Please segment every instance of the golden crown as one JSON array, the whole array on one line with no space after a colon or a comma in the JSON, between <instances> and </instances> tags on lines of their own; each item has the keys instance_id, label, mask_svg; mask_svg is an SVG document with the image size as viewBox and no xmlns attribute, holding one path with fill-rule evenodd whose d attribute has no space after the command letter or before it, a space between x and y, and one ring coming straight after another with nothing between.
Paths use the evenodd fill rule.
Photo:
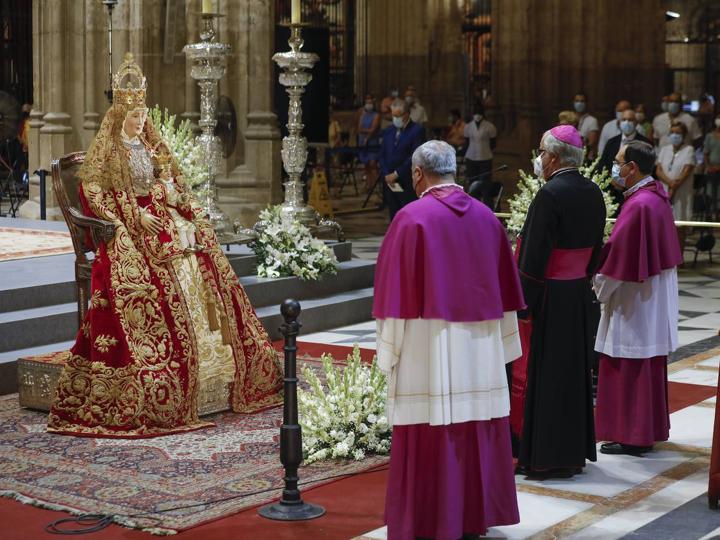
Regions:
<instances>
[{"instance_id":1,"label":"golden crown","mask_svg":"<svg viewBox=\"0 0 720 540\"><path fill-rule=\"evenodd\" d=\"M125 105L129 108L144 107L145 103L147 85L146 78L143 74L139 66L134 60L132 53L127 52L123 62L113 77L113 103Z\"/></svg>"}]
</instances>

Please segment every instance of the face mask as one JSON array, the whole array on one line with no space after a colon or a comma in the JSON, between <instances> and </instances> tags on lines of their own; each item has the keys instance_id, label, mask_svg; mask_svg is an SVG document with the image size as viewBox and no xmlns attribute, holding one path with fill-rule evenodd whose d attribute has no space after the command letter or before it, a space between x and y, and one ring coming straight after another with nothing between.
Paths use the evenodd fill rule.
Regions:
<instances>
[{"instance_id":1,"label":"face mask","mask_svg":"<svg viewBox=\"0 0 720 540\"><path fill-rule=\"evenodd\" d=\"M720 128L720 118L716 118L714 122L715 126L719 128Z\"/></svg>"},{"instance_id":2,"label":"face mask","mask_svg":"<svg viewBox=\"0 0 720 540\"><path fill-rule=\"evenodd\" d=\"M677 114L680 110L680 104L676 102L670 102L668 105L668 111L672 114Z\"/></svg>"},{"instance_id":3,"label":"face mask","mask_svg":"<svg viewBox=\"0 0 720 540\"><path fill-rule=\"evenodd\" d=\"M621 187L625 188L627 183L627 177L622 177L620 173L623 166L619 165L621 164L614 163L612 167L611 176L615 183Z\"/></svg>"},{"instance_id":4,"label":"face mask","mask_svg":"<svg viewBox=\"0 0 720 540\"><path fill-rule=\"evenodd\" d=\"M474 113L473 118L474 121L479 123L482 119L482 115L480 114L475 114Z\"/></svg>"},{"instance_id":5,"label":"face mask","mask_svg":"<svg viewBox=\"0 0 720 540\"><path fill-rule=\"evenodd\" d=\"M683 141L683 135L678 133L671 133L669 136L670 143L674 146L679 146Z\"/></svg>"},{"instance_id":6,"label":"face mask","mask_svg":"<svg viewBox=\"0 0 720 540\"><path fill-rule=\"evenodd\" d=\"M414 97L410 96L406 96L405 99L405 100L408 105L411 105L415 102Z\"/></svg>"},{"instance_id":7,"label":"face mask","mask_svg":"<svg viewBox=\"0 0 720 540\"><path fill-rule=\"evenodd\" d=\"M392 121L394 126L399 129L403 127L404 123L404 118L402 117L393 117Z\"/></svg>"},{"instance_id":8,"label":"face mask","mask_svg":"<svg viewBox=\"0 0 720 540\"><path fill-rule=\"evenodd\" d=\"M641 123L642 122L645 120L645 114L641 112L637 112L639 113L636 113L636 117L637 121Z\"/></svg>"},{"instance_id":9,"label":"face mask","mask_svg":"<svg viewBox=\"0 0 720 540\"><path fill-rule=\"evenodd\" d=\"M667 112L668 110L668 103L664 101L661 104L661 109L663 112Z\"/></svg>"},{"instance_id":10,"label":"face mask","mask_svg":"<svg viewBox=\"0 0 720 540\"><path fill-rule=\"evenodd\" d=\"M449 116L448 119L448 124L452 125L453 124L455 123L455 118L453 116Z\"/></svg>"},{"instance_id":11,"label":"face mask","mask_svg":"<svg viewBox=\"0 0 720 540\"><path fill-rule=\"evenodd\" d=\"M620 120L622 117L622 111L617 111L615 112L616 118L616 120Z\"/></svg>"},{"instance_id":12,"label":"face mask","mask_svg":"<svg viewBox=\"0 0 720 540\"><path fill-rule=\"evenodd\" d=\"M365 110L368 111L372 111L374 107L372 103L366 103L364 106Z\"/></svg>"},{"instance_id":13,"label":"face mask","mask_svg":"<svg viewBox=\"0 0 720 540\"><path fill-rule=\"evenodd\" d=\"M533 171L536 177L540 178L541 180L544 176L543 171L542 161L541 159L542 155L538 155L533 161Z\"/></svg>"},{"instance_id":14,"label":"face mask","mask_svg":"<svg viewBox=\"0 0 720 540\"><path fill-rule=\"evenodd\" d=\"M581 101L575 101L574 104L574 109L577 113L581 113L585 111L586 107L586 103Z\"/></svg>"},{"instance_id":15,"label":"face mask","mask_svg":"<svg viewBox=\"0 0 720 540\"><path fill-rule=\"evenodd\" d=\"M620 124L620 128L623 134L628 135L632 134L635 130L635 125L632 121L628 120L622 120Z\"/></svg>"},{"instance_id":16,"label":"face mask","mask_svg":"<svg viewBox=\"0 0 720 540\"><path fill-rule=\"evenodd\" d=\"M397 90L393 90L392 92L391 90L391 95L393 98L397 98L398 96L398 92Z\"/></svg>"}]
</instances>

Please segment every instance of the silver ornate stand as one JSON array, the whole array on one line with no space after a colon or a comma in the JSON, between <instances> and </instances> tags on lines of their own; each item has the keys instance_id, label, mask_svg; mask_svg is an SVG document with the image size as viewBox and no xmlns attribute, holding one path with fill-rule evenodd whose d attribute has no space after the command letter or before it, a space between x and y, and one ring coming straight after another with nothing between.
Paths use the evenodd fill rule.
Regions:
<instances>
[{"instance_id":1,"label":"silver ornate stand","mask_svg":"<svg viewBox=\"0 0 720 540\"><path fill-rule=\"evenodd\" d=\"M224 76L226 69L226 59L230 51L230 45L216 42L216 20L224 15L213 13L201 13L200 42L186 45L182 50L192 62L191 73L192 78L198 81L201 95L200 118L198 124L202 132L197 139L197 143L202 147L208 175L207 181L203 187L204 195L201 202L216 233L220 243L240 243L252 240L254 234L250 231L237 231L235 226L218 206L215 178L219 171L221 162L221 143L219 138L213 134L217 121L218 81Z\"/></svg>"},{"instance_id":2,"label":"silver ornate stand","mask_svg":"<svg viewBox=\"0 0 720 540\"><path fill-rule=\"evenodd\" d=\"M308 83L313 79L309 72L320 58L315 53L301 52L304 42L301 36L302 24L291 24L289 44L291 51L276 53L272 58L283 71L279 77L279 83L286 87L289 98L288 121L287 126L289 135L283 138L281 154L284 168L289 178L284 184L285 190L285 199L281 206L281 211L292 216L315 232L333 232L337 234L338 240L342 240L344 235L341 227L337 222L321 217L314 208L305 204L303 197L303 187L301 175L305 168L308 154L307 139L303 136L302 109L301 98ZM259 223L256 227L263 225Z\"/></svg>"}]
</instances>

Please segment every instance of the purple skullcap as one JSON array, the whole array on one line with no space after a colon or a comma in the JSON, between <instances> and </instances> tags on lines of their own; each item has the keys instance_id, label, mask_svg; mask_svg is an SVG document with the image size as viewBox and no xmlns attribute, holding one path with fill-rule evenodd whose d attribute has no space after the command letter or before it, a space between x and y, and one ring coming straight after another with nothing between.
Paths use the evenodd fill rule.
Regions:
<instances>
[{"instance_id":1,"label":"purple skullcap","mask_svg":"<svg viewBox=\"0 0 720 540\"><path fill-rule=\"evenodd\" d=\"M550 133L558 140L565 143L579 148L583 148L583 140L576 128L570 125L559 125L550 129Z\"/></svg>"}]
</instances>

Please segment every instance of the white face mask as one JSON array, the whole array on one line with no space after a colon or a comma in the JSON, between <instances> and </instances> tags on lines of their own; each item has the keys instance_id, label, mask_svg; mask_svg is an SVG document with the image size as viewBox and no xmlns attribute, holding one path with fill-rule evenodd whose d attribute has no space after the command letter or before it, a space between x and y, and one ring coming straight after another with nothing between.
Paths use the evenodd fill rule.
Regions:
<instances>
[{"instance_id":1,"label":"white face mask","mask_svg":"<svg viewBox=\"0 0 720 540\"><path fill-rule=\"evenodd\" d=\"M626 135L628 135L632 134L635 130L635 123L629 120L622 120L620 124L620 128L622 133Z\"/></svg>"},{"instance_id":2,"label":"white face mask","mask_svg":"<svg viewBox=\"0 0 720 540\"><path fill-rule=\"evenodd\" d=\"M399 94L397 90L393 90L392 92L391 90L391 96L395 98L397 98Z\"/></svg>"},{"instance_id":3,"label":"white face mask","mask_svg":"<svg viewBox=\"0 0 720 540\"><path fill-rule=\"evenodd\" d=\"M622 111L617 111L615 112L616 118L616 120L620 120L622 117Z\"/></svg>"},{"instance_id":4,"label":"white face mask","mask_svg":"<svg viewBox=\"0 0 720 540\"><path fill-rule=\"evenodd\" d=\"M404 123L404 118L402 117L398 117L394 116L392 120L394 126L399 129L403 127Z\"/></svg>"},{"instance_id":5,"label":"white face mask","mask_svg":"<svg viewBox=\"0 0 720 540\"><path fill-rule=\"evenodd\" d=\"M720 128L720 118L716 118L714 122L715 126L719 128Z\"/></svg>"},{"instance_id":6,"label":"white face mask","mask_svg":"<svg viewBox=\"0 0 720 540\"><path fill-rule=\"evenodd\" d=\"M372 103L365 103L364 107L366 111L372 111L374 107Z\"/></svg>"},{"instance_id":7,"label":"white face mask","mask_svg":"<svg viewBox=\"0 0 720 540\"><path fill-rule=\"evenodd\" d=\"M586 107L586 103L582 101L577 101L575 102L574 103L574 110L578 113L582 113L585 111Z\"/></svg>"},{"instance_id":8,"label":"white face mask","mask_svg":"<svg viewBox=\"0 0 720 540\"><path fill-rule=\"evenodd\" d=\"M683 140L683 135L679 133L671 133L669 136L669 140L672 145L675 146L679 146L682 144Z\"/></svg>"},{"instance_id":9,"label":"white face mask","mask_svg":"<svg viewBox=\"0 0 720 540\"><path fill-rule=\"evenodd\" d=\"M667 112L668 110L668 104L666 101L662 101L664 102L661 102L661 109L663 112Z\"/></svg>"},{"instance_id":10,"label":"white face mask","mask_svg":"<svg viewBox=\"0 0 720 540\"><path fill-rule=\"evenodd\" d=\"M544 177L542 162L542 154L536 157L533 161L533 171L536 177L543 179Z\"/></svg>"},{"instance_id":11,"label":"white face mask","mask_svg":"<svg viewBox=\"0 0 720 540\"><path fill-rule=\"evenodd\" d=\"M480 114L475 114L474 113L473 118L474 121L479 123L482 119L483 116Z\"/></svg>"},{"instance_id":12,"label":"white face mask","mask_svg":"<svg viewBox=\"0 0 720 540\"><path fill-rule=\"evenodd\" d=\"M670 102L668 105L668 112L669 112L674 115L679 113L680 109L680 104L677 102Z\"/></svg>"},{"instance_id":13,"label":"white face mask","mask_svg":"<svg viewBox=\"0 0 720 540\"><path fill-rule=\"evenodd\" d=\"M623 188L626 187L627 179L622 177L620 173L622 166L616 163L614 163L612 167L611 176L615 183Z\"/></svg>"}]
</instances>

